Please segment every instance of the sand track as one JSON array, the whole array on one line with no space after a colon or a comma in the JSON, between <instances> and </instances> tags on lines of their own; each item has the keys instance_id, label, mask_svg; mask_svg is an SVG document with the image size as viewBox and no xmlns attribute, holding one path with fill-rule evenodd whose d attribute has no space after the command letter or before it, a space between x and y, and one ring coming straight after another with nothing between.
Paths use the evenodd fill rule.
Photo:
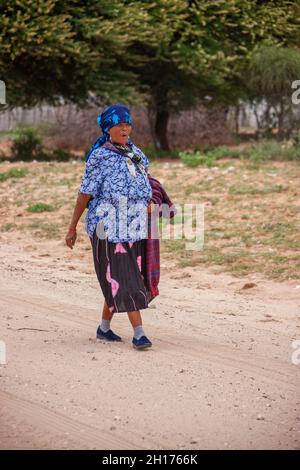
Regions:
<instances>
[{"instance_id":1,"label":"sand track","mask_svg":"<svg viewBox=\"0 0 300 470\"><path fill-rule=\"evenodd\" d=\"M299 338L300 294L296 281L277 283L258 278L250 278L257 286L243 291L242 287L248 279L239 279L205 270L183 269L187 277L178 278L181 273L167 268L162 269L159 297L152 302L152 307L143 311L144 326L154 346L147 351L135 351L131 345L132 333L126 314L115 315L112 328L123 337L123 343L113 344L96 341L95 336L102 300L88 251L67 252L62 243L44 242L32 249L21 240L9 241L2 237L0 251L0 340L6 341L7 363L0 366L0 449L34 448L135 449L224 449L300 448L300 420L299 403L300 367L291 363L292 341Z\"/></svg>"}]
</instances>

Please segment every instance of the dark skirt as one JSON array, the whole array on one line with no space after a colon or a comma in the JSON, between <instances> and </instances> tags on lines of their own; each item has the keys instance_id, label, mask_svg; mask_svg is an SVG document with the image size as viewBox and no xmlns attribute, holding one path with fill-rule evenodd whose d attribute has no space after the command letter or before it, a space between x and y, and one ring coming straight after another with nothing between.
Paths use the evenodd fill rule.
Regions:
<instances>
[{"instance_id":1,"label":"dark skirt","mask_svg":"<svg viewBox=\"0 0 300 470\"><path fill-rule=\"evenodd\" d=\"M92 246L95 270L103 295L111 313L122 312L128 312L148 308L148 304L153 298L150 291L145 284L146 276L146 254L145 250L146 244L146 239L133 242L111 242L106 239L97 238L96 229L90 238Z\"/></svg>"}]
</instances>

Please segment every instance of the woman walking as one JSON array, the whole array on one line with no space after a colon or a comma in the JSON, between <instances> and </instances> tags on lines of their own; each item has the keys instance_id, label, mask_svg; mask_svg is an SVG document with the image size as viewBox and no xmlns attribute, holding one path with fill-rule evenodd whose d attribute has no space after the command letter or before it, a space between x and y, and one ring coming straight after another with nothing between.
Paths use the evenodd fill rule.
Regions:
<instances>
[{"instance_id":1,"label":"woman walking","mask_svg":"<svg viewBox=\"0 0 300 470\"><path fill-rule=\"evenodd\" d=\"M151 342L144 332L140 310L146 308L156 294L147 285L146 247L148 230L148 213L151 209L152 188L148 176L149 161L145 154L131 142L132 118L129 110L126 106L118 104L105 108L97 119L103 134L95 143L87 154L84 175L80 186L77 200L66 238L66 245L72 249L76 240L76 225L87 206L86 229L91 241L95 271L105 300L102 315L102 320L97 329L96 338L112 341L122 341L121 337L114 333L109 325L115 313L126 312L133 328L132 346L138 349L152 346Z\"/></svg>"}]
</instances>

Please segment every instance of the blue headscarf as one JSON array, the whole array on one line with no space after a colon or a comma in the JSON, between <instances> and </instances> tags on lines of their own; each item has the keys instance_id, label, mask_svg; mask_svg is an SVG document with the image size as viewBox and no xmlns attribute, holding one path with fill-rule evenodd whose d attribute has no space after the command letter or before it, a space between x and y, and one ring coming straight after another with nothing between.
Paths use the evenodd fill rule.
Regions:
<instances>
[{"instance_id":1,"label":"blue headscarf","mask_svg":"<svg viewBox=\"0 0 300 470\"><path fill-rule=\"evenodd\" d=\"M95 149L100 147L109 140L109 135L108 130L112 127L120 123L125 122L132 125L132 118L128 107L120 104L116 104L105 108L102 112L97 118L98 125L99 125L102 131L103 135L97 139L86 155L85 160L86 161L88 160L91 154ZM127 143L132 144L130 140Z\"/></svg>"}]
</instances>

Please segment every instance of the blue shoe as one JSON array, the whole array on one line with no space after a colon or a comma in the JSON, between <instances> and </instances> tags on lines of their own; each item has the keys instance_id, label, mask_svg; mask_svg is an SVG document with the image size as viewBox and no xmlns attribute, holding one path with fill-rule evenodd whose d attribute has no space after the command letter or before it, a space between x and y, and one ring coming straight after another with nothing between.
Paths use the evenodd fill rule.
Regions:
<instances>
[{"instance_id":1,"label":"blue shoe","mask_svg":"<svg viewBox=\"0 0 300 470\"><path fill-rule=\"evenodd\" d=\"M152 346L152 342L145 336L143 336L139 339L136 339L134 336L132 342L134 348L139 349L150 347Z\"/></svg>"},{"instance_id":2,"label":"blue shoe","mask_svg":"<svg viewBox=\"0 0 300 470\"><path fill-rule=\"evenodd\" d=\"M110 328L107 332L103 332L100 328L100 326L98 326L96 337L98 339L105 339L109 341L122 341L122 338L114 333Z\"/></svg>"}]
</instances>

